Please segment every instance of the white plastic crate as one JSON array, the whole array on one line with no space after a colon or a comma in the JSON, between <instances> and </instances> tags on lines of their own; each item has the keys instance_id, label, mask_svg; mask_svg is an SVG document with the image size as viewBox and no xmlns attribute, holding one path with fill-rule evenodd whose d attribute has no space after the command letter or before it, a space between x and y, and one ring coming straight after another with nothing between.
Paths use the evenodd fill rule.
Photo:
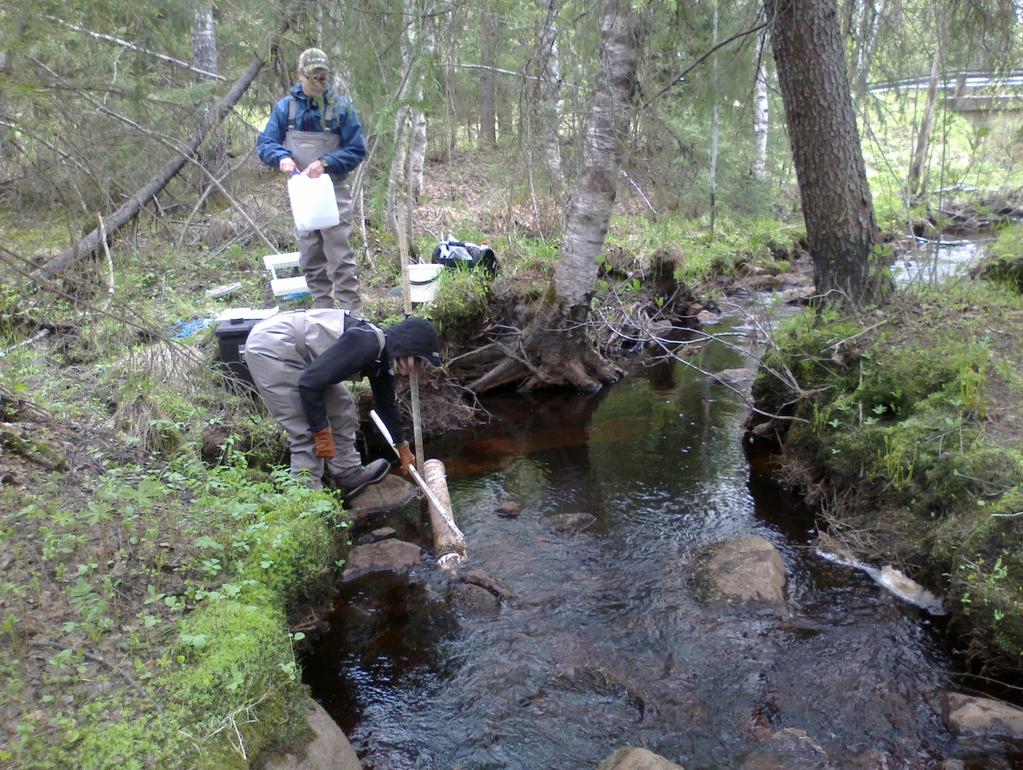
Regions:
<instances>
[{"instance_id":1,"label":"white plastic crate","mask_svg":"<svg viewBox=\"0 0 1023 770\"><path fill-rule=\"evenodd\" d=\"M271 289L274 297L290 297L310 293L304 276L300 275L296 276L279 275L277 274L299 269L299 251L286 253L267 255L263 257L264 264L271 277Z\"/></svg>"}]
</instances>

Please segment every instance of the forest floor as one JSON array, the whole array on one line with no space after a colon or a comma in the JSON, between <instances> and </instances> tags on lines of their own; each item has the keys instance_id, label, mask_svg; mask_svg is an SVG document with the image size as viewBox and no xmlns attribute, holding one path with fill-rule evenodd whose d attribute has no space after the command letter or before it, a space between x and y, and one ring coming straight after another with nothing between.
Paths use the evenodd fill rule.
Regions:
<instances>
[{"instance_id":1,"label":"forest floor","mask_svg":"<svg viewBox=\"0 0 1023 770\"><path fill-rule=\"evenodd\" d=\"M280 462L285 448L278 428L248 397L230 392L211 364L217 345L209 326L181 339L167 339L175 324L207 319L226 306L265 307L273 303L259 257L268 248L230 209L196 217L184 235L163 221L115 244L116 301L107 303L108 269L103 260L81 265L66 279L64 296L40 298L1 284L0 484L0 766L26 768L111 765L242 767L260 750L300 732L292 706L302 695L292 644L300 644L308 600L333 577L345 538L347 519L330 495L302 490L268 468ZM1023 504L1012 471L1023 475L1019 343L1023 330L1018 294L985 284L983 288L903 298L882 313L792 326L788 365L808 398L797 415L808 421L785 437L786 474L828 505L836 535L885 555L938 585L949 573L952 599L998 622L963 631L989 647L1007 627L1023 622L1016 576L1022 574L1015 524ZM413 230L421 253L446 235L492 243L501 267L493 282L446 275L431 316L442 330L449 360L488 345L495 325L518 326L547 284L557 257L555 207L537 205L492 176L501 158L473 154L430 166ZM781 223L739 224L711 239L699 223L644 224L642 199L624 190L609 235L597 299L617 324L650 321L661 311L651 271L658 260L675 264L674 278L681 287L670 323L686 323L730 287L805 289L807 262L799 247L799 228ZM401 313L393 242L371 231L360 255L370 320L385 322ZM246 202L268 239L286 251L292 238L280 177L254 171ZM428 434L478 418L458 387L475 372L463 361L426 383L427 396L448 399ZM939 540L931 516L909 506L936 477L955 481L940 490L988 518L965 519L967 508L948 509ZM596 335L606 355L641 354L642 345L625 352L609 330ZM237 280L243 287L223 301L209 298L208 289ZM956 537L977 548L949 555ZM898 413L902 434L880 406ZM850 430L853 414L864 432Z\"/></svg>"}]
</instances>

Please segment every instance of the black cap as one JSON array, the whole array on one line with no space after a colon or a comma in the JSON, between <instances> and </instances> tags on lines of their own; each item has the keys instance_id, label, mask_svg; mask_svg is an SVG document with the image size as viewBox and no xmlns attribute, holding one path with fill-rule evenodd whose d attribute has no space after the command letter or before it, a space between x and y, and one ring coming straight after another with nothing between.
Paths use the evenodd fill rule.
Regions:
<instances>
[{"instance_id":1,"label":"black cap","mask_svg":"<svg viewBox=\"0 0 1023 770\"><path fill-rule=\"evenodd\" d=\"M401 358L412 356L423 359L433 366L440 366L439 343L438 335L431 323L425 319L410 317L392 326L386 330L387 350L391 359Z\"/></svg>"}]
</instances>

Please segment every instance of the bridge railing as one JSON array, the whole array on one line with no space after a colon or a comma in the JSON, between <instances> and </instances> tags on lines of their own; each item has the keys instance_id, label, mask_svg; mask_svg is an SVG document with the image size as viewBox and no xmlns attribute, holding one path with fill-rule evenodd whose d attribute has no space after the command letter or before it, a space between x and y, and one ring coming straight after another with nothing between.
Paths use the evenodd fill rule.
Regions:
<instances>
[{"instance_id":1,"label":"bridge railing","mask_svg":"<svg viewBox=\"0 0 1023 770\"><path fill-rule=\"evenodd\" d=\"M1023 70L1014 70L1006 72L998 73L975 71L959 71L943 73L938 85L943 91L953 92L961 88L967 90L983 88L1023 88ZM869 85L869 92L876 94L898 91L909 91L927 88L930 78L925 75L894 80L876 82Z\"/></svg>"}]
</instances>

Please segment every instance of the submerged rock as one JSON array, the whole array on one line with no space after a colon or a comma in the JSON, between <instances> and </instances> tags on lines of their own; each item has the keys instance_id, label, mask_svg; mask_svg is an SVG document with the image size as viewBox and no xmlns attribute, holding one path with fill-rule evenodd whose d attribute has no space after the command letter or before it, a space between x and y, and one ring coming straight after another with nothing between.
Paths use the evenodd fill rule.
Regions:
<instances>
[{"instance_id":1,"label":"submerged rock","mask_svg":"<svg viewBox=\"0 0 1023 770\"><path fill-rule=\"evenodd\" d=\"M483 570L477 568L468 571L460 577L462 582L480 587L488 591L501 599L508 600L514 598L514 594L508 586L500 580L495 578Z\"/></svg>"},{"instance_id":2,"label":"submerged rock","mask_svg":"<svg viewBox=\"0 0 1023 770\"><path fill-rule=\"evenodd\" d=\"M781 607L785 605L784 587L786 580L785 566L777 550L764 538L757 536L748 536L714 544L707 548L697 560L698 578L705 599L746 602L757 602Z\"/></svg>"},{"instance_id":3,"label":"submerged rock","mask_svg":"<svg viewBox=\"0 0 1023 770\"><path fill-rule=\"evenodd\" d=\"M569 533L580 532L586 529L596 522L596 517L591 514L585 513L567 513L565 514L558 514L547 517L546 520L555 532L562 533Z\"/></svg>"},{"instance_id":4,"label":"submerged rock","mask_svg":"<svg viewBox=\"0 0 1023 770\"><path fill-rule=\"evenodd\" d=\"M618 749L601 762L596 770L684 770L683 766L674 763L646 749L626 746Z\"/></svg>"},{"instance_id":5,"label":"submerged rock","mask_svg":"<svg viewBox=\"0 0 1023 770\"><path fill-rule=\"evenodd\" d=\"M500 605L499 598L484 587L468 583L452 583L448 592L448 601L453 610L464 616L477 618L492 616L498 612Z\"/></svg>"},{"instance_id":6,"label":"submerged rock","mask_svg":"<svg viewBox=\"0 0 1023 770\"><path fill-rule=\"evenodd\" d=\"M387 539L374 543L356 546L350 553L341 579L344 584L370 574L385 573L401 576L408 574L413 566L419 563L422 553L421 548L414 544L394 539Z\"/></svg>"},{"instance_id":7,"label":"submerged rock","mask_svg":"<svg viewBox=\"0 0 1023 770\"><path fill-rule=\"evenodd\" d=\"M392 537L396 534L396 530L390 527L380 527L359 537L357 544L364 545L374 543Z\"/></svg>"},{"instance_id":8,"label":"submerged rock","mask_svg":"<svg viewBox=\"0 0 1023 770\"><path fill-rule=\"evenodd\" d=\"M568 667L557 672L551 680L551 684L559 689L569 692L598 694L605 697L618 699L635 709L639 721L643 720L648 710L653 713L658 710L651 697L629 680L604 667L597 665L581 665Z\"/></svg>"},{"instance_id":9,"label":"submerged rock","mask_svg":"<svg viewBox=\"0 0 1023 770\"><path fill-rule=\"evenodd\" d=\"M521 512L521 507L516 501L503 501L496 509L496 514L501 517L506 518L516 518Z\"/></svg>"},{"instance_id":10,"label":"submerged rock","mask_svg":"<svg viewBox=\"0 0 1023 770\"><path fill-rule=\"evenodd\" d=\"M750 755L742 765L742 770L826 770L833 770L834 766L830 763L827 753L821 745L804 731L796 728L785 728L774 733L770 738L765 748Z\"/></svg>"}]
</instances>

